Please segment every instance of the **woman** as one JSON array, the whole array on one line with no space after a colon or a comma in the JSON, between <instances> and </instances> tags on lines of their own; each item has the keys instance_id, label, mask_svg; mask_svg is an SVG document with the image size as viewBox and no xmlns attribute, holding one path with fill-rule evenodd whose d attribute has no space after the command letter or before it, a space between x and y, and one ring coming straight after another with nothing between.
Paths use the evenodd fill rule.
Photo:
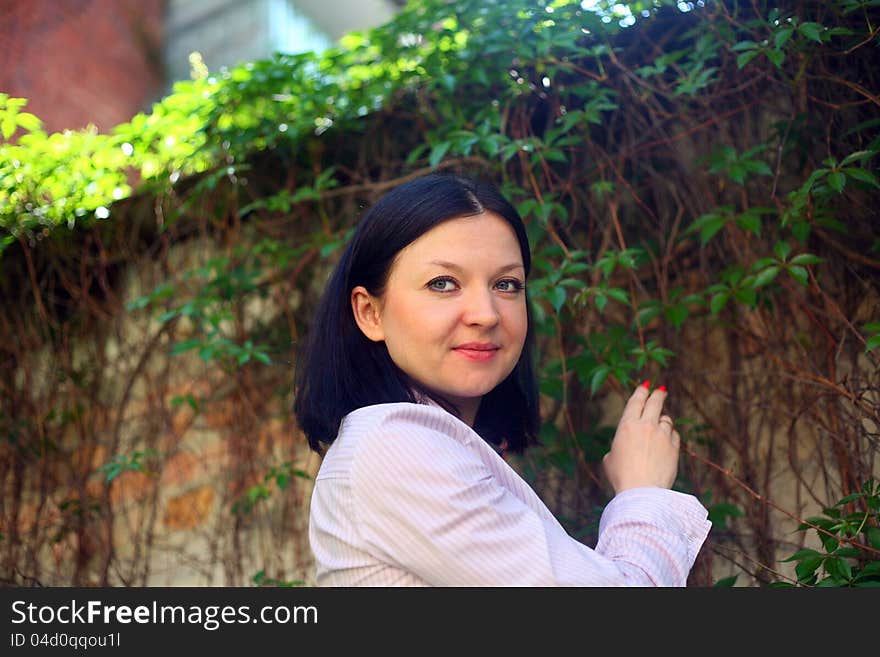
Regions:
<instances>
[{"instance_id":1,"label":"woman","mask_svg":"<svg viewBox=\"0 0 880 657\"><path fill-rule=\"evenodd\" d=\"M461 586L644 585L683 586L710 527L705 509L694 497L670 490L677 470L679 439L670 417L661 413L667 390L639 386L627 403L603 467L616 495L603 512L595 551L569 536L534 492L497 453L506 450L521 452L534 441L539 425L537 388L532 356L532 326L525 284L530 268L530 253L523 222L514 208L490 184L452 175L429 175L394 189L365 214L327 285L314 320L308 345L297 364L295 413L313 449L324 453L310 505L310 542L316 561L319 586Z\"/></svg>"}]
</instances>

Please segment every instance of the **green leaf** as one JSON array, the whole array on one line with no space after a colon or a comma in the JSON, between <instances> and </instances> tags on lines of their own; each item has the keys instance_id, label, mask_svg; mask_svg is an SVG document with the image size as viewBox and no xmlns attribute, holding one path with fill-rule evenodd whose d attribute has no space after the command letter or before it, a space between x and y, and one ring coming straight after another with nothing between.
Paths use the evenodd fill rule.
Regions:
<instances>
[{"instance_id":1,"label":"green leaf","mask_svg":"<svg viewBox=\"0 0 880 657\"><path fill-rule=\"evenodd\" d=\"M556 149L549 149L543 152L543 156L546 160L564 163L568 163L568 158L565 153L560 150Z\"/></svg>"},{"instance_id":2,"label":"green leaf","mask_svg":"<svg viewBox=\"0 0 880 657\"><path fill-rule=\"evenodd\" d=\"M699 230L701 242L705 246L724 226L727 220L726 216L719 214L708 214L702 216L695 221L690 230Z\"/></svg>"},{"instance_id":3,"label":"green leaf","mask_svg":"<svg viewBox=\"0 0 880 657\"><path fill-rule=\"evenodd\" d=\"M561 401L563 397L563 381L557 376L543 376L539 381L539 389L541 393L557 401Z\"/></svg>"},{"instance_id":4,"label":"green leaf","mask_svg":"<svg viewBox=\"0 0 880 657\"><path fill-rule=\"evenodd\" d=\"M778 31L774 36L774 44L777 49L781 49L790 38L794 32L794 28L783 28Z\"/></svg>"},{"instance_id":5,"label":"green leaf","mask_svg":"<svg viewBox=\"0 0 880 657\"><path fill-rule=\"evenodd\" d=\"M865 497L865 493L861 492L857 492L845 496L838 501L835 506L839 507L847 504L856 500L862 499Z\"/></svg>"},{"instance_id":6,"label":"green leaf","mask_svg":"<svg viewBox=\"0 0 880 657\"><path fill-rule=\"evenodd\" d=\"M773 175L772 171L767 163L759 160L746 160L741 163L748 172L769 176Z\"/></svg>"},{"instance_id":7,"label":"green leaf","mask_svg":"<svg viewBox=\"0 0 880 657\"><path fill-rule=\"evenodd\" d=\"M41 129L42 123L38 117L30 113L25 112L21 112L16 115L17 122L19 126L30 132L33 132Z\"/></svg>"},{"instance_id":8,"label":"green leaf","mask_svg":"<svg viewBox=\"0 0 880 657\"><path fill-rule=\"evenodd\" d=\"M826 588L831 587L840 587L845 585L847 583L835 577L828 577L815 584L816 587L822 587Z\"/></svg>"},{"instance_id":9,"label":"green leaf","mask_svg":"<svg viewBox=\"0 0 880 657\"><path fill-rule=\"evenodd\" d=\"M595 369L591 378L590 386L591 396L595 396L595 394L607 378L611 371L611 367L604 364L599 366Z\"/></svg>"},{"instance_id":10,"label":"green leaf","mask_svg":"<svg viewBox=\"0 0 880 657\"><path fill-rule=\"evenodd\" d=\"M744 511L734 504L725 502L718 503L708 506L708 519L718 528L723 529L727 527L727 518L735 518L744 517Z\"/></svg>"},{"instance_id":11,"label":"green leaf","mask_svg":"<svg viewBox=\"0 0 880 657\"><path fill-rule=\"evenodd\" d=\"M759 50L749 50L739 54L736 61L738 69L742 69L759 54Z\"/></svg>"},{"instance_id":12,"label":"green leaf","mask_svg":"<svg viewBox=\"0 0 880 657\"><path fill-rule=\"evenodd\" d=\"M790 260L790 264L797 265L804 265L817 264L823 261L823 259L814 255L808 253L804 253L796 256Z\"/></svg>"},{"instance_id":13,"label":"green leaf","mask_svg":"<svg viewBox=\"0 0 880 657\"><path fill-rule=\"evenodd\" d=\"M768 58L777 68L781 67L784 61L785 56L783 51L774 49L769 50L765 51Z\"/></svg>"},{"instance_id":14,"label":"green leaf","mask_svg":"<svg viewBox=\"0 0 880 657\"><path fill-rule=\"evenodd\" d=\"M719 292L712 296L710 303L710 308L712 315L718 315L728 302L730 296L729 292Z\"/></svg>"},{"instance_id":15,"label":"green leaf","mask_svg":"<svg viewBox=\"0 0 880 657\"><path fill-rule=\"evenodd\" d=\"M786 242L777 242L774 246L774 252L778 257L780 261L785 261L790 253L792 247Z\"/></svg>"},{"instance_id":16,"label":"green leaf","mask_svg":"<svg viewBox=\"0 0 880 657\"><path fill-rule=\"evenodd\" d=\"M2 132L4 139L10 139L17 129L17 124L13 117L7 117L0 124L0 130Z\"/></svg>"},{"instance_id":17,"label":"green leaf","mask_svg":"<svg viewBox=\"0 0 880 657\"><path fill-rule=\"evenodd\" d=\"M733 181L739 184L743 184L747 173L747 169L742 162L734 162L729 165L728 174Z\"/></svg>"},{"instance_id":18,"label":"green leaf","mask_svg":"<svg viewBox=\"0 0 880 657\"><path fill-rule=\"evenodd\" d=\"M171 355L178 355L185 352L202 346L203 342L200 338L193 338L172 344L171 351Z\"/></svg>"},{"instance_id":19,"label":"green leaf","mask_svg":"<svg viewBox=\"0 0 880 657\"><path fill-rule=\"evenodd\" d=\"M147 306L152 300L150 295L143 295L127 303L125 307L127 311L131 312L135 310L141 309Z\"/></svg>"},{"instance_id":20,"label":"green leaf","mask_svg":"<svg viewBox=\"0 0 880 657\"><path fill-rule=\"evenodd\" d=\"M875 549L880 549L880 528L868 526L864 531L868 540L869 544Z\"/></svg>"},{"instance_id":21,"label":"green leaf","mask_svg":"<svg viewBox=\"0 0 880 657\"><path fill-rule=\"evenodd\" d=\"M548 292L548 297L554 309L558 313L566 301L567 296L566 289L562 286L551 288Z\"/></svg>"},{"instance_id":22,"label":"green leaf","mask_svg":"<svg viewBox=\"0 0 880 657\"><path fill-rule=\"evenodd\" d=\"M826 551L830 553L835 551L839 546L839 541L836 537L832 536L822 533L820 536L823 545Z\"/></svg>"},{"instance_id":23,"label":"green leaf","mask_svg":"<svg viewBox=\"0 0 880 657\"><path fill-rule=\"evenodd\" d=\"M812 189L814 184L822 177L830 171L826 168L820 168L813 171L810 175L807 180L804 184L801 189L805 193L809 193Z\"/></svg>"},{"instance_id":24,"label":"green leaf","mask_svg":"<svg viewBox=\"0 0 880 657\"><path fill-rule=\"evenodd\" d=\"M689 311L688 308L682 305L673 305L665 308L664 311L666 318L675 328L680 328L689 315Z\"/></svg>"},{"instance_id":25,"label":"green leaf","mask_svg":"<svg viewBox=\"0 0 880 657\"><path fill-rule=\"evenodd\" d=\"M880 346L880 334L872 336L866 342L865 354Z\"/></svg>"},{"instance_id":26,"label":"green leaf","mask_svg":"<svg viewBox=\"0 0 880 657\"><path fill-rule=\"evenodd\" d=\"M748 288L744 288L742 289L738 289L734 291L734 295L737 300L746 305L753 308L757 302L757 295L754 289Z\"/></svg>"},{"instance_id":27,"label":"green leaf","mask_svg":"<svg viewBox=\"0 0 880 657\"><path fill-rule=\"evenodd\" d=\"M747 40L738 42L732 46L731 45L731 50L736 51L744 51L753 50L757 48L757 44L753 41Z\"/></svg>"},{"instance_id":28,"label":"green leaf","mask_svg":"<svg viewBox=\"0 0 880 657\"><path fill-rule=\"evenodd\" d=\"M880 183L872 172L862 168L848 167L840 170L851 178L867 183L876 187L880 188Z\"/></svg>"},{"instance_id":29,"label":"green leaf","mask_svg":"<svg viewBox=\"0 0 880 657\"><path fill-rule=\"evenodd\" d=\"M802 285L806 286L808 283L808 275L807 270L803 267L795 265L788 268L788 273L798 282Z\"/></svg>"},{"instance_id":30,"label":"green leaf","mask_svg":"<svg viewBox=\"0 0 880 657\"><path fill-rule=\"evenodd\" d=\"M713 587L718 588L724 588L733 587L739 575L734 575L729 577L723 578L716 581Z\"/></svg>"},{"instance_id":31,"label":"green leaf","mask_svg":"<svg viewBox=\"0 0 880 657\"><path fill-rule=\"evenodd\" d=\"M805 244L811 231L811 227L808 221L799 221L791 223L791 229L792 233L801 244Z\"/></svg>"},{"instance_id":32,"label":"green leaf","mask_svg":"<svg viewBox=\"0 0 880 657\"><path fill-rule=\"evenodd\" d=\"M658 305L648 305L648 306L641 307L637 313L637 321L640 326L644 326L659 315L661 311L661 307Z\"/></svg>"},{"instance_id":33,"label":"green leaf","mask_svg":"<svg viewBox=\"0 0 880 657\"><path fill-rule=\"evenodd\" d=\"M824 555L817 551L813 549L806 548L798 551L791 556L785 559L780 560L781 563L784 563L794 561L798 561L808 557L817 557L824 558Z\"/></svg>"},{"instance_id":34,"label":"green leaf","mask_svg":"<svg viewBox=\"0 0 880 657\"><path fill-rule=\"evenodd\" d=\"M860 557L861 553L859 549L852 547L844 547L842 548L836 549L836 556L848 558L857 559Z\"/></svg>"},{"instance_id":35,"label":"green leaf","mask_svg":"<svg viewBox=\"0 0 880 657\"><path fill-rule=\"evenodd\" d=\"M570 278L566 278L559 281L557 285L568 287L570 287L582 290L587 286L581 281L576 279Z\"/></svg>"},{"instance_id":36,"label":"green leaf","mask_svg":"<svg viewBox=\"0 0 880 657\"><path fill-rule=\"evenodd\" d=\"M456 80L454 76L449 73L438 76L440 82L447 92L453 92L455 88L456 84Z\"/></svg>"},{"instance_id":37,"label":"green leaf","mask_svg":"<svg viewBox=\"0 0 880 657\"><path fill-rule=\"evenodd\" d=\"M845 581L848 581L852 579L852 572L850 564L846 560L838 558L827 558L824 564L825 570L832 576Z\"/></svg>"},{"instance_id":38,"label":"green leaf","mask_svg":"<svg viewBox=\"0 0 880 657\"><path fill-rule=\"evenodd\" d=\"M422 144L411 150L406 159L405 162L408 165L413 165L422 155L427 148L427 144Z\"/></svg>"},{"instance_id":39,"label":"green leaf","mask_svg":"<svg viewBox=\"0 0 880 657\"><path fill-rule=\"evenodd\" d=\"M780 269L778 266L772 266L765 269L757 275L753 287L757 289L766 285L773 281L776 277Z\"/></svg>"},{"instance_id":40,"label":"green leaf","mask_svg":"<svg viewBox=\"0 0 880 657\"><path fill-rule=\"evenodd\" d=\"M822 563L824 557L820 556L812 556L804 558L801 562L796 565L795 569L799 581L806 581L812 576Z\"/></svg>"},{"instance_id":41,"label":"green leaf","mask_svg":"<svg viewBox=\"0 0 880 657\"><path fill-rule=\"evenodd\" d=\"M810 525L814 525L827 531L831 531L835 521L824 516L814 516L806 519L806 523L801 523L797 529L802 530L811 529Z\"/></svg>"},{"instance_id":42,"label":"green leaf","mask_svg":"<svg viewBox=\"0 0 880 657\"><path fill-rule=\"evenodd\" d=\"M846 182L846 175L839 171L830 172L827 178L830 187L840 194L842 192Z\"/></svg>"},{"instance_id":43,"label":"green leaf","mask_svg":"<svg viewBox=\"0 0 880 657\"><path fill-rule=\"evenodd\" d=\"M746 213L740 216L736 219L736 223L741 227L758 236L760 236L761 228L761 219L759 215Z\"/></svg>"},{"instance_id":44,"label":"green leaf","mask_svg":"<svg viewBox=\"0 0 880 657\"><path fill-rule=\"evenodd\" d=\"M582 263L573 263L565 266L565 272L569 275L586 271L590 269L589 265Z\"/></svg>"},{"instance_id":45,"label":"green leaf","mask_svg":"<svg viewBox=\"0 0 880 657\"><path fill-rule=\"evenodd\" d=\"M622 289L618 288L610 288L606 290L608 296L625 305L629 306L630 304L628 293Z\"/></svg>"},{"instance_id":46,"label":"green leaf","mask_svg":"<svg viewBox=\"0 0 880 657\"><path fill-rule=\"evenodd\" d=\"M805 36L810 39L819 43L822 42L821 32L825 29L820 24L813 22L805 22L798 26L798 30Z\"/></svg>"},{"instance_id":47,"label":"green leaf","mask_svg":"<svg viewBox=\"0 0 880 657\"><path fill-rule=\"evenodd\" d=\"M614 191L614 182L601 180L590 185L590 190L598 196L611 193Z\"/></svg>"},{"instance_id":48,"label":"green leaf","mask_svg":"<svg viewBox=\"0 0 880 657\"><path fill-rule=\"evenodd\" d=\"M171 404L174 409L184 403L188 404L192 409L193 411L198 412L199 408L197 403L193 395L189 394L184 396L176 396L171 399Z\"/></svg>"},{"instance_id":49,"label":"green leaf","mask_svg":"<svg viewBox=\"0 0 880 657\"><path fill-rule=\"evenodd\" d=\"M871 157L876 154L876 151L868 150L861 150L852 153L844 158L841 162L841 166L846 166L856 161L863 160Z\"/></svg>"},{"instance_id":50,"label":"green leaf","mask_svg":"<svg viewBox=\"0 0 880 657\"><path fill-rule=\"evenodd\" d=\"M880 561L874 561L867 564L860 572L858 577L880 576Z\"/></svg>"},{"instance_id":51,"label":"green leaf","mask_svg":"<svg viewBox=\"0 0 880 657\"><path fill-rule=\"evenodd\" d=\"M429 164L432 168L437 166L446 154L451 146L451 142L446 141L440 143L433 148L429 157Z\"/></svg>"}]
</instances>

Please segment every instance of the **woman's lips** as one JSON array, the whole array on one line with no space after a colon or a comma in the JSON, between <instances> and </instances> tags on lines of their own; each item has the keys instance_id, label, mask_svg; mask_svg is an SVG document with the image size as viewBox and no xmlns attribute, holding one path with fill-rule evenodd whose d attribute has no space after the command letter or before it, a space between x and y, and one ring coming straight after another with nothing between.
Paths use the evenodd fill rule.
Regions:
<instances>
[{"instance_id":1,"label":"woman's lips","mask_svg":"<svg viewBox=\"0 0 880 657\"><path fill-rule=\"evenodd\" d=\"M457 346L453 350L470 360L479 361L487 361L494 357L500 347L497 345L489 343L468 343Z\"/></svg>"}]
</instances>

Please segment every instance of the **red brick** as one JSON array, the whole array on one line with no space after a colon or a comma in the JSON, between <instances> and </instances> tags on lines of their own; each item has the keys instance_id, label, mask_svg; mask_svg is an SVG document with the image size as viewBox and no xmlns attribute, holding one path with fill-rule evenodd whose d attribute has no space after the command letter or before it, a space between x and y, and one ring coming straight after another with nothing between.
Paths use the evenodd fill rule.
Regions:
<instances>
[{"instance_id":1,"label":"red brick","mask_svg":"<svg viewBox=\"0 0 880 657\"><path fill-rule=\"evenodd\" d=\"M109 132L113 126L127 121L139 111L148 110L151 103L157 99L163 88L163 65L162 61L164 0L29 0L25 2L5 2L0 12L0 92L29 99L26 110L42 118L46 132L83 128L92 123L102 132Z\"/></svg>"}]
</instances>

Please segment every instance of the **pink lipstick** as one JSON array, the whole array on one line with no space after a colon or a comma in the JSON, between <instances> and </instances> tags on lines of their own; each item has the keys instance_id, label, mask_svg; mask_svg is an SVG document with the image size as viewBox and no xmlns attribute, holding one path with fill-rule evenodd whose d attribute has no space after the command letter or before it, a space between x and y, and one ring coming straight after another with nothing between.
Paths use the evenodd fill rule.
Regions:
<instances>
[{"instance_id":1,"label":"pink lipstick","mask_svg":"<svg viewBox=\"0 0 880 657\"><path fill-rule=\"evenodd\" d=\"M472 342L459 345L453 349L469 360L480 361L486 361L491 359L501 347L493 343L482 343Z\"/></svg>"}]
</instances>

